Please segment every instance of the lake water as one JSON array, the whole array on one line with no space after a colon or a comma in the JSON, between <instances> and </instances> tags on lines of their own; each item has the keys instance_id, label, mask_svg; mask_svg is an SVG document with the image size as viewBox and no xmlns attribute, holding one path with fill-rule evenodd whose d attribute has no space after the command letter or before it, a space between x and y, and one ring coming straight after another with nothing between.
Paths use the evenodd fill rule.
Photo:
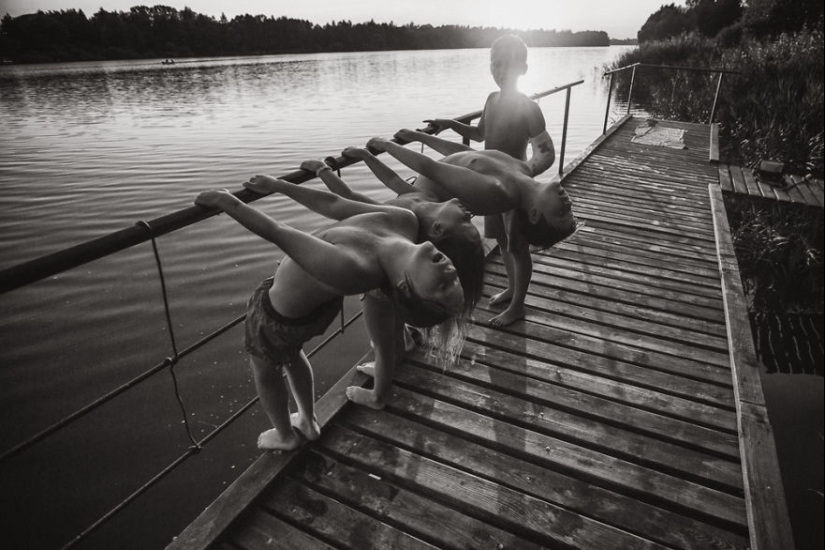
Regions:
<instances>
[{"instance_id":1,"label":"lake water","mask_svg":"<svg viewBox=\"0 0 825 550\"><path fill-rule=\"evenodd\" d=\"M336 154L347 145L363 145L372 136L390 136L401 127L421 127L423 118L456 116L480 109L494 85L488 71L487 49L268 56L259 58L184 60L170 67L159 60L0 67L0 269L184 208L205 188L236 188L254 173L287 174L304 160ZM107 392L117 388L172 354L151 245L147 243L0 296L0 452L5 451ZM187 450L189 445L168 368L0 466L0 531L8 548L59 548ZM158 239L179 350L243 313L249 291L275 268L278 251L222 216ZM254 438L268 424L257 406L79 546L87 548L157 548L165 545L259 455ZM193 434L201 439L255 395L242 349L240 326L179 362L175 370ZM582 79L572 93L566 160L571 160L601 133L607 95L600 71L625 47L532 49L521 89L530 94ZM368 349L363 329L357 324L347 331L345 347L329 347L313 359L319 396ZM257 206L276 218L306 230L318 228L326 221L281 197L269 197ZM540 100L552 137L560 148L564 101L564 92ZM358 190L380 199L392 196L361 167L352 167L342 175ZM347 315L358 306L350 300Z\"/></svg>"}]
</instances>

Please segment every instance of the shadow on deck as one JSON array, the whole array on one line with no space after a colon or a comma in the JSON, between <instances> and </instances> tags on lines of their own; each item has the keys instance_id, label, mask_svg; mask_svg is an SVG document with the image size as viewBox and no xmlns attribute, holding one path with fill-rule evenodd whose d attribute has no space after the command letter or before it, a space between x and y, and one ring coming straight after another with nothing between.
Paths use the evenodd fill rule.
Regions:
<instances>
[{"instance_id":1,"label":"shadow on deck","mask_svg":"<svg viewBox=\"0 0 825 550\"><path fill-rule=\"evenodd\" d=\"M352 371L319 402L318 414L324 426L322 439L286 456L266 453L168 548L540 548L770 548L774 542L791 540L771 435L748 346L747 315L732 324L725 320L743 313L735 291L738 278L721 201L718 166L709 163L709 125L660 122L663 126L684 129L685 150L631 143L638 120L627 119L583 155L563 180L586 227L567 242L534 256L534 274L527 302L527 320L496 330L485 323L496 312L481 304L459 364L445 372L418 353L399 367L391 403L380 413L346 403L342 388L366 379ZM488 256L485 293L488 297L506 286L500 255Z\"/></svg>"}]
</instances>

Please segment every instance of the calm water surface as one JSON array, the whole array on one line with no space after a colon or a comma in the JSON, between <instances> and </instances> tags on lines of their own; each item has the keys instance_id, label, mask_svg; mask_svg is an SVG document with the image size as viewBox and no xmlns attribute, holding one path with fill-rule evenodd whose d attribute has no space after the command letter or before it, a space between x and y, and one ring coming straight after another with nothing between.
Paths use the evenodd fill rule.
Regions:
<instances>
[{"instance_id":1,"label":"calm water surface","mask_svg":"<svg viewBox=\"0 0 825 550\"><path fill-rule=\"evenodd\" d=\"M421 127L423 118L455 116L480 109L494 85L488 71L488 50L462 50L296 55L238 59L188 60L169 67L150 61L0 67L0 269L189 206L200 190L218 187L236 189L254 173L286 174L296 169L302 160L336 154L347 145L363 145L372 136L390 136L401 127ZM151 245L144 244L0 297L0 450L4 451L171 355ZM49 440L18 455L0 469L0 528L9 547L58 548L184 452L188 445L169 371L154 376ZM175 336L180 350L242 313L250 290L274 269L280 252L222 216L161 238L158 242L169 292ZM82 545L91 548L162 548L258 455L253 442L267 422L257 407ZM245 362L240 328L184 359L175 370L195 438L203 437L255 395ZM601 134L607 93L599 73L623 48L533 49L521 88L530 94L583 78L572 94L566 163ZM313 359L321 395L368 347L362 326L348 329L346 349L326 350ZM319 228L325 220L280 197L271 197L256 204L270 215L305 230ZM563 119L564 93L540 100L558 152ZM392 196L362 167L352 167L342 175L358 189L379 199ZM350 300L350 316L358 305Z\"/></svg>"}]
</instances>

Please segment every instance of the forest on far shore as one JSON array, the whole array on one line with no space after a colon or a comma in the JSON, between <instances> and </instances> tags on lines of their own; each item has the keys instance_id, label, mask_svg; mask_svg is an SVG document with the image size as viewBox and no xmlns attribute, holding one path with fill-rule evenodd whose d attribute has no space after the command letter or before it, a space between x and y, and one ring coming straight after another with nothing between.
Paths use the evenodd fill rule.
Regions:
<instances>
[{"instance_id":1,"label":"forest on far shore","mask_svg":"<svg viewBox=\"0 0 825 550\"><path fill-rule=\"evenodd\" d=\"M125 12L100 10L89 18L80 10L74 9L27 14L13 18L7 13L0 22L0 57L4 61L23 63L149 58L165 58L317 52L472 48L486 48L499 36L505 33L519 34L531 47L574 46L609 46L611 41L605 31L534 30L524 31L484 27L416 25L412 23L400 26L390 23L338 21L320 26L308 21L288 18L245 15L227 19L224 15L220 19L196 13L188 8L180 10L158 4L154 7L136 6Z\"/></svg>"}]
</instances>

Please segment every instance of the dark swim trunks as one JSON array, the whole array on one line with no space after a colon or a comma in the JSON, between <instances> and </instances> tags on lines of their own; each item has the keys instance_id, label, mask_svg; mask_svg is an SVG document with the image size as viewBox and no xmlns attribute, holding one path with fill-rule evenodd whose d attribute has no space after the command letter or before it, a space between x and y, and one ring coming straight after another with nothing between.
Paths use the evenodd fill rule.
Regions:
<instances>
[{"instance_id":1,"label":"dark swim trunks","mask_svg":"<svg viewBox=\"0 0 825 550\"><path fill-rule=\"evenodd\" d=\"M249 299L247 307L247 316L245 322L245 347L248 353L275 365L283 365L297 361L303 344L313 337L324 333L335 317L341 310L344 297L337 297L319 306L311 314L301 318L286 318L275 310L267 294L273 285L274 277L270 277L262 282Z\"/></svg>"}]
</instances>

